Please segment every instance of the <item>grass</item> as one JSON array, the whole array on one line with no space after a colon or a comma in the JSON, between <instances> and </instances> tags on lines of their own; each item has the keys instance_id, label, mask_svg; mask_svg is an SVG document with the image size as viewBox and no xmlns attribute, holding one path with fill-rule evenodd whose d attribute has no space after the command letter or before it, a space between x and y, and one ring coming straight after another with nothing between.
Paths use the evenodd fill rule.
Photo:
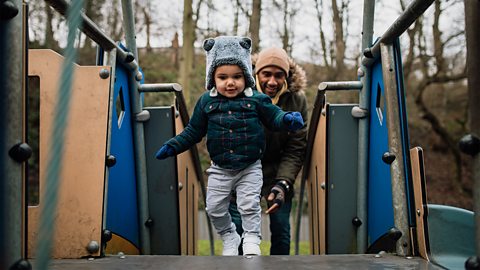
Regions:
<instances>
[{"instance_id":1,"label":"grass","mask_svg":"<svg viewBox=\"0 0 480 270\"><path fill-rule=\"evenodd\" d=\"M198 256L210 256L210 244L209 240L198 240ZM309 242L304 241L299 243L299 255L310 255L310 249ZM268 241L262 241L260 245L261 253L263 257L270 254L270 247L271 243ZM221 240L215 240L214 245L214 255L221 255L222 249L222 244ZM290 252L291 255L295 254L294 242L292 242Z\"/></svg>"}]
</instances>

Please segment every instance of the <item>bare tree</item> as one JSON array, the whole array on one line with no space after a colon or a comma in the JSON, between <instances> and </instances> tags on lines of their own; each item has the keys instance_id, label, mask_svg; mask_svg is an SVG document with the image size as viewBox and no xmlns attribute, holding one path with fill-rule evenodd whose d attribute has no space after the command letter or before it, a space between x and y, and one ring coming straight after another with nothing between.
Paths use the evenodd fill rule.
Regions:
<instances>
[{"instance_id":1,"label":"bare tree","mask_svg":"<svg viewBox=\"0 0 480 270\"><path fill-rule=\"evenodd\" d=\"M44 8L46 16L45 25L45 34L44 38L45 42L44 44L46 48L50 48L54 49L59 47L57 41L54 39L53 34L53 30L52 23L54 15L52 8L48 5L47 6L46 4Z\"/></svg>"},{"instance_id":2,"label":"bare tree","mask_svg":"<svg viewBox=\"0 0 480 270\"><path fill-rule=\"evenodd\" d=\"M151 51L152 47L151 46L151 38L152 32L151 34L152 19L150 13L151 15L151 4L148 0L147 3L143 6L141 7L141 11L143 14L144 18L144 22L146 29L146 45L147 51Z\"/></svg>"},{"instance_id":3,"label":"bare tree","mask_svg":"<svg viewBox=\"0 0 480 270\"><path fill-rule=\"evenodd\" d=\"M464 35L463 31L458 32L445 37L440 28L441 17L444 10L441 1L435 1L432 28L432 39L430 43L425 32L425 25L424 20L420 18L413 27L408 30L409 42L409 52L404 63L404 75L407 79L414 75L419 78L416 87L411 87L418 89L414 97L414 101L421 113L422 118L429 123L432 129L439 137L448 151L452 153L456 171L454 180L459 184L452 182L452 186L465 190L467 189L461 185L462 181L462 159L454 135L445 126L445 125L427 104L427 98L424 93L429 89L435 87L435 91L439 92L444 89L443 86L450 83L466 79L465 65L461 67L452 68L454 63L445 57L445 51L448 44L450 42L460 35ZM405 3L400 1L403 8L405 7ZM428 44L432 45L431 49L428 48ZM421 74L414 73L414 69ZM418 55L414 55L416 51Z\"/></svg>"},{"instance_id":4,"label":"bare tree","mask_svg":"<svg viewBox=\"0 0 480 270\"><path fill-rule=\"evenodd\" d=\"M320 47L322 55L323 61L323 63L328 70L331 68L331 64L329 60L328 59L326 40L325 34L323 28L323 0L314 0L315 4L317 19L319 23L319 29Z\"/></svg>"},{"instance_id":5,"label":"bare tree","mask_svg":"<svg viewBox=\"0 0 480 270\"><path fill-rule=\"evenodd\" d=\"M346 61L347 60L346 51L348 31L347 32L349 19L348 8L350 4L350 0L341 0L340 5L338 4L338 0L330 0L330 8L325 8L325 3L321 0L313 0L316 11L316 18L318 22L319 46L322 62L325 67L327 72L326 76L328 80L344 80L347 68ZM325 24L324 18L329 13L331 13L332 23ZM333 32L333 39L328 39L326 33ZM333 25L333 29L324 29L330 25Z\"/></svg>"},{"instance_id":6,"label":"bare tree","mask_svg":"<svg viewBox=\"0 0 480 270\"><path fill-rule=\"evenodd\" d=\"M194 52L195 30L195 22L193 16L192 0L184 0L183 24L182 28L183 36L183 43L181 51L180 62L180 67L179 82L183 87L185 100L187 104L187 106L190 105L190 91L191 87L190 82L191 81L194 58Z\"/></svg>"},{"instance_id":7,"label":"bare tree","mask_svg":"<svg viewBox=\"0 0 480 270\"><path fill-rule=\"evenodd\" d=\"M293 42L293 38L295 33L296 32L292 31L294 18L299 10L298 6L294 6L298 1L282 0L275 0L273 3L275 8L282 11L283 22L281 28L278 32L280 36L282 42L282 46L285 51L290 54L292 50Z\"/></svg>"},{"instance_id":8,"label":"bare tree","mask_svg":"<svg viewBox=\"0 0 480 270\"><path fill-rule=\"evenodd\" d=\"M262 0L252 0L251 3L245 3L245 1L238 0L234 0L235 2L235 9L234 27L233 32L238 35L238 24L240 12L244 14L249 22L248 34L252 40L252 53L256 53L259 51L260 35L261 12L262 10ZM249 4L251 4L251 9L249 9Z\"/></svg>"},{"instance_id":9,"label":"bare tree","mask_svg":"<svg viewBox=\"0 0 480 270\"><path fill-rule=\"evenodd\" d=\"M107 14L107 25L109 25L108 29L107 27L107 32L114 41L118 41L122 39L123 34L122 21L121 14L120 5L114 5L113 3L109 3L110 6L106 8L111 11Z\"/></svg>"},{"instance_id":10,"label":"bare tree","mask_svg":"<svg viewBox=\"0 0 480 270\"><path fill-rule=\"evenodd\" d=\"M343 22L344 16L347 12L349 1L342 0L340 8L337 4L337 0L332 0L331 2L332 6L333 18L334 31L335 49L335 59L337 79L338 79L339 75L343 74L345 70L345 64L344 62L345 58L346 44L344 32L343 27Z\"/></svg>"},{"instance_id":11,"label":"bare tree","mask_svg":"<svg viewBox=\"0 0 480 270\"><path fill-rule=\"evenodd\" d=\"M262 11L262 1L260 0L253 0L252 3L252 10L250 18L249 31L250 37L252 40L252 52L255 53L259 51L260 35L261 9Z\"/></svg>"},{"instance_id":12,"label":"bare tree","mask_svg":"<svg viewBox=\"0 0 480 270\"><path fill-rule=\"evenodd\" d=\"M180 68L179 81L183 88L185 100L186 100L187 106L190 105L191 93L192 87L191 83L194 77L193 73L195 65L194 66L195 61L194 60L195 56L194 49L194 43L196 40L196 31L200 14L200 8L204 0L199 0L194 13L192 0L184 0L183 23L182 29L183 37L183 44L181 49L180 62Z\"/></svg>"},{"instance_id":13,"label":"bare tree","mask_svg":"<svg viewBox=\"0 0 480 270\"><path fill-rule=\"evenodd\" d=\"M85 15L98 25L101 25L103 19L102 8L105 3L105 0L87 0L89 1L85 1ZM84 46L86 46L88 50L93 48L93 42L86 42L85 41Z\"/></svg>"}]
</instances>

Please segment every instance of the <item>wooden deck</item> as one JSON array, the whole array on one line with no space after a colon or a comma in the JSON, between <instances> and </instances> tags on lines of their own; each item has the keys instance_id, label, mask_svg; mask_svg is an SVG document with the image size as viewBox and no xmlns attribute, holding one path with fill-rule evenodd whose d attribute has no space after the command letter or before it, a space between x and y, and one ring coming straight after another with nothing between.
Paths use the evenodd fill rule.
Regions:
<instances>
[{"instance_id":1,"label":"wooden deck","mask_svg":"<svg viewBox=\"0 0 480 270\"><path fill-rule=\"evenodd\" d=\"M212 256L181 256L159 255L116 256L110 256L102 258L90 259L72 259L52 260L49 269L89 270L98 269L110 270L117 269L130 269L147 270L154 269L171 270L187 269L202 270L225 269L231 270L242 269L256 270L254 269L271 270L330 269L334 270L341 269L377 269L381 270L386 269L443 269L418 257L408 258L385 254L380 256L368 254L366 255L332 255L316 256L312 255L306 256L236 256L232 257ZM31 260L33 269L35 269L35 261Z\"/></svg>"}]
</instances>

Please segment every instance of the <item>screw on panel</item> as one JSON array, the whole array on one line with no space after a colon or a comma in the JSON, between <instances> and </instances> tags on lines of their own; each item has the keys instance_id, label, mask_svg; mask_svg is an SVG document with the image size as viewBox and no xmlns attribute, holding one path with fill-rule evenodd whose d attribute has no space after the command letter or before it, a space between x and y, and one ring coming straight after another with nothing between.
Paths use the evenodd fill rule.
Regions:
<instances>
[{"instance_id":1,"label":"screw on panel","mask_svg":"<svg viewBox=\"0 0 480 270\"><path fill-rule=\"evenodd\" d=\"M135 60L135 56L132 54L134 53L128 52L124 60L125 63L130 63L134 61Z\"/></svg>"},{"instance_id":2,"label":"screw on panel","mask_svg":"<svg viewBox=\"0 0 480 270\"><path fill-rule=\"evenodd\" d=\"M105 79L106 79L110 76L110 72L109 70L104 68L105 69L101 69L99 73L100 78Z\"/></svg>"},{"instance_id":3,"label":"screw on panel","mask_svg":"<svg viewBox=\"0 0 480 270\"><path fill-rule=\"evenodd\" d=\"M471 156L474 156L480 152L480 139L476 136L471 134L467 134L460 139L459 143L459 147L462 152Z\"/></svg>"},{"instance_id":4,"label":"screw on panel","mask_svg":"<svg viewBox=\"0 0 480 270\"><path fill-rule=\"evenodd\" d=\"M145 122L149 120L150 119L150 115L149 111L145 110L143 110L143 111L135 115L135 121L138 122Z\"/></svg>"},{"instance_id":5,"label":"screw on panel","mask_svg":"<svg viewBox=\"0 0 480 270\"><path fill-rule=\"evenodd\" d=\"M9 0L5 0L0 3L0 19L3 20L9 20L13 18L17 15L18 15L19 11L18 7L13 2Z\"/></svg>"},{"instance_id":6,"label":"screw on panel","mask_svg":"<svg viewBox=\"0 0 480 270\"><path fill-rule=\"evenodd\" d=\"M106 157L105 164L108 167L113 167L116 163L116 157L113 155L109 155Z\"/></svg>"},{"instance_id":7,"label":"screw on panel","mask_svg":"<svg viewBox=\"0 0 480 270\"><path fill-rule=\"evenodd\" d=\"M363 77L365 74L364 70L360 67L360 68L357 69L357 76L359 77Z\"/></svg>"},{"instance_id":8,"label":"screw on panel","mask_svg":"<svg viewBox=\"0 0 480 270\"><path fill-rule=\"evenodd\" d=\"M109 242L112 238L112 234L110 230L105 229L104 231L103 229L102 238L102 242L107 243L105 242Z\"/></svg>"},{"instance_id":9,"label":"screw on panel","mask_svg":"<svg viewBox=\"0 0 480 270\"><path fill-rule=\"evenodd\" d=\"M99 243L96 241L93 240L89 242L86 248L89 253L92 254L98 252L100 248Z\"/></svg>"},{"instance_id":10,"label":"screw on panel","mask_svg":"<svg viewBox=\"0 0 480 270\"><path fill-rule=\"evenodd\" d=\"M480 270L480 258L476 256L473 256L469 258L468 259L465 263L465 269L470 270Z\"/></svg>"},{"instance_id":11,"label":"screw on panel","mask_svg":"<svg viewBox=\"0 0 480 270\"><path fill-rule=\"evenodd\" d=\"M374 57L372 52L371 48L367 48L363 51L363 55L368 58L372 58Z\"/></svg>"},{"instance_id":12,"label":"screw on panel","mask_svg":"<svg viewBox=\"0 0 480 270\"><path fill-rule=\"evenodd\" d=\"M32 155L33 150L32 149L27 143L16 143L9 151L9 156L14 160L19 163L23 162L29 159Z\"/></svg>"},{"instance_id":13,"label":"screw on panel","mask_svg":"<svg viewBox=\"0 0 480 270\"><path fill-rule=\"evenodd\" d=\"M137 81L141 81L143 78L143 74L139 71L138 71L135 76L135 78Z\"/></svg>"},{"instance_id":14,"label":"screw on panel","mask_svg":"<svg viewBox=\"0 0 480 270\"><path fill-rule=\"evenodd\" d=\"M32 266L31 265L28 261L24 259L21 259L17 261L8 269L11 270L32 270Z\"/></svg>"},{"instance_id":15,"label":"screw on panel","mask_svg":"<svg viewBox=\"0 0 480 270\"><path fill-rule=\"evenodd\" d=\"M367 117L369 115L369 111L367 109L363 109L357 106L354 106L351 111L351 115L355 118L361 119Z\"/></svg>"},{"instance_id":16,"label":"screw on panel","mask_svg":"<svg viewBox=\"0 0 480 270\"><path fill-rule=\"evenodd\" d=\"M360 219L357 217L356 217L352 219L352 224L357 227L359 227L363 224L361 220L362 219Z\"/></svg>"},{"instance_id":17,"label":"screw on panel","mask_svg":"<svg viewBox=\"0 0 480 270\"><path fill-rule=\"evenodd\" d=\"M397 157L393 154L389 152L385 152L382 156L382 161L387 164L389 164L389 165L393 163L393 162L396 158Z\"/></svg>"},{"instance_id":18,"label":"screw on panel","mask_svg":"<svg viewBox=\"0 0 480 270\"><path fill-rule=\"evenodd\" d=\"M148 221L145 221L144 225L149 228L153 226L153 221L150 217L149 219L146 220Z\"/></svg>"}]
</instances>

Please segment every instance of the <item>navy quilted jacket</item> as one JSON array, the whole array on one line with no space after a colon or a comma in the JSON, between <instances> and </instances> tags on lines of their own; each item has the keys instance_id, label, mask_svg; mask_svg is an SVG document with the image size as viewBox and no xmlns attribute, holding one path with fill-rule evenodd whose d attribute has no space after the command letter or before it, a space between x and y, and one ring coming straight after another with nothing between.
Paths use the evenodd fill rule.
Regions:
<instances>
[{"instance_id":1,"label":"navy quilted jacket","mask_svg":"<svg viewBox=\"0 0 480 270\"><path fill-rule=\"evenodd\" d=\"M197 143L206 135L207 139L207 147L211 160L222 168L238 170L245 168L262 157L265 150L265 137L263 125L272 131L287 131L287 125L283 122L283 118L286 113L277 106L272 104L271 99L266 95L253 90L253 96L247 98L243 93L234 98L227 98L219 94L215 97L211 97L209 92L205 92L198 100L189 123L182 132L165 143L173 147L176 154L184 152Z\"/></svg>"}]
</instances>

